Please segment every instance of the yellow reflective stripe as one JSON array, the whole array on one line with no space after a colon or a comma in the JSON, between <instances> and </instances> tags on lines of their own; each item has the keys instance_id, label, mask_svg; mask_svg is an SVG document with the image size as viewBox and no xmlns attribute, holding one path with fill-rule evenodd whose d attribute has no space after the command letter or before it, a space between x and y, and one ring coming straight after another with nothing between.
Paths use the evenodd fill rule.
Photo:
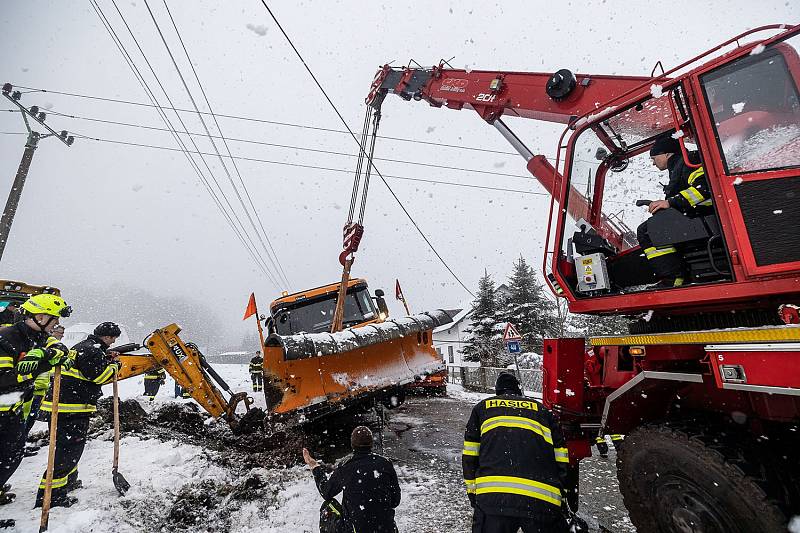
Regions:
<instances>
[{"instance_id":1,"label":"yellow reflective stripe","mask_svg":"<svg viewBox=\"0 0 800 533\"><path fill-rule=\"evenodd\" d=\"M475 482L476 494L495 493L511 493L534 498L549 502L557 506L561 506L562 497L560 489L554 486L533 480L518 477L508 476L486 476L476 478Z\"/></svg>"},{"instance_id":2,"label":"yellow reflective stripe","mask_svg":"<svg viewBox=\"0 0 800 533\"><path fill-rule=\"evenodd\" d=\"M13 368L14 366L14 359L11 357L6 356L2 356L1 358L0 356L0 368Z\"/></svg>"},{"instance_id":3,"label":"yellow reflective stripe","mask_svg":"<svg viewBox=\"0 0 800 533\"><path fill-rule=\"evenodd\" d=\"M114 374L118 368L116 364L109 364L106 368L101 374L92 381L95 383L102 384L108 381Z\"/></svg>"},{"instance_id":4,"label":"yellow reflective stripe","mask_svg":"<svg viewBox=\"0 0 800 533\"><path fill-rule=\"evenodd\" d=\"M679 192L689 203L693 207L703 202L705 198L702 194L696 187L690 187Z\"/></svg>"},{"instance_id":5,"label":"yellow reflective stripe","mask_svg":"<svg viewBox=\"0 0 800 533\"><path fill-rule=\"evenodd\" d=\"M464 441L464 447L462 453L463 455L474 456L478 456L479 454L480 442Z\"/></svg>"},{"instance_id":6,"label":"yellow reflective stripe","mask_svg":"<svg viewBox=\"0 0 800 533\"><path fill-rule=\"evenodd\" d=\"M160 376L157 376L145 375L144 379L160 379Z\"/></svg>"},{"instance_id":7,"label":"yellow reflective stripe","mask_svg":"<svg viewBox=\"0 0 800 533\"><path fill-rule=\"evenodd\" d=\"M62 376L65 376L74 378L85 381L91 381L83 375L81 371L75 368L67 370L62 370Z\"/></svg>"},{"instance_id":8,"label":"yellow reflective stripe","mask_svg":"<svg viewBox=\"0 0 800 533\"><path fill-rule=\"evenodd\" d=\"M599 443L604 443L606 442L604 437L600 436L596 437L596 442Z\"/></svg>"},{"instance_id":9,"label":"yellow reflective stripe","mask_svg":"<svg viewBox=\"0 0 800 533\"><path fill-rule=\"evenodd\" d=\"M562 462L569 463L569 455L568 450L565 446L561 448L554 448L555 458L557 462Z\"/></svg>"},{"instance_id":10,"label":"yellow reflective stripe","mask_svg":"<svg viewBox=\"0 0 800 533\"><path fill-rule=\"evenodd\" d=\"M63 487L67 484L69 476L73 473L77 471L77 467L72 470L65 476L60 478L53 478L51 486L53 488L59 488ZM40 482L39 489L46 489L46 477L43 477Z\"/></svg>"},{"instance_id":11,"label":"yellow reflective stripe","mask_svg":"<svg viewBox=\"0 0 800 533\"><path fill-rule=\"evenodd\" d=\"M68 404L59 402L58 406L59 410L59 413L87 413L96 411L96 406L89 404ZM53 405L51 401L44 400L41 406L41 410L48 412L52 412L52 407Z\"/></svg>"},{"instance_id":12,"label":"yellow reflective stripe","mask_svg":"<svg viewBox=\"0 0 800 533\"><path fill-rule=\"evenodd\" d=\"M466 485L467 493L475 493L476 489L476 483L474 479L465 479L464 481Z\"/></svg>"},{"instance_id":13,"label":"yellow reflective stripe","mask_svg":"<svg viewBox=\"0 0 800 533\"><path fill-rule=\"evenodd\" d=\"M689 185L693 185L693 184L696 180L704 175L704 169L702 166L691 172L688 178L688 181Z\"/></svg>"},{"instance_id":14,"label":"yellow reflective stripe","mask_svg":"<svg viewBox=\"0 0 800 533\"><path fill-rule=\"evenodd\" d=\"M670 247L659 248L653 247L647 248L644 250L646 258L649 260L665 255L672 253L676 253L677 251L675 247L670 246Z\"/></svg>"},{"instance_id":15,"label":"yellow reflective stripe","mask_svg":"<svg viewBox=\"0 0 800 533\"><path fill-rule=\"evenodd\" d=\"M624 440L624 436L622 435L616 434L612 434L611 437L612 441L620 440Z\"/></svg>"},{"instance_id":16,"label":"yellow reflective stripe","mask_svg":"<svg viewBox=\"0 0 800 533\"><path fill-rule=\"evenodd\" d=\"M499 427L504 427L529 430L542 436L546 442L552 445L553 443L550 429L536 421L528 418L516 416L500 416L487 419L481 426L481 435Z\"/></svg>"}]
</instances>

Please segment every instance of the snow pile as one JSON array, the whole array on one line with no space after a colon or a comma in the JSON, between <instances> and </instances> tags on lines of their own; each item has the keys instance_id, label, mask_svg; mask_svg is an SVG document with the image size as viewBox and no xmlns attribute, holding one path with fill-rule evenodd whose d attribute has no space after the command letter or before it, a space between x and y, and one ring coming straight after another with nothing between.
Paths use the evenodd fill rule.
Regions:
<instances>
[{"instance_id":1,"label":"snow pile","mask_svg":"<svg viewBox=\"0 0 800 533\"><path fill-rule=\"evenodd\" d=\"M335 333L325 333L303 334L284 336L271 335L267 342L268 346L283 345L288 360L293 360L316 356L330 355L354 350L400 338L419 332L428 331L445 324L452 322L450 315L441 309L435 311L386 321L386 322L348 329Z\"/></svg>"}]
</instances>

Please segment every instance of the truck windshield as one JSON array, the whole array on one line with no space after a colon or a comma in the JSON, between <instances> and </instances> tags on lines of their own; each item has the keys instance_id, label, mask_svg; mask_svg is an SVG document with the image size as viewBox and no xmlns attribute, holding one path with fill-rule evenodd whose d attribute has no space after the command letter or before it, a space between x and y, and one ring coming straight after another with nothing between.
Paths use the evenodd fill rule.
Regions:
<instances>
[{"instance_id":1,"label":"truck windshield","mask_svg":"<svg viewBox=\"0 0 800 533\"><path fill-rule=\"evenodd\" d=\"M800 36L795 36L767 47L757 46L750 54L706 74L701 79L709 111L713 116L717 139L728 175L795 167L800 166L800 97L798 93L798 81L800 77Z\"/></svg>"},{"instance_id":2,"label":"truck windshield","mask_svg":"<svg viewBox=\"0 0 800 533\"><path fill-rule=\"evenodd\" d=\"M301 333L318 333L330 331L331 325L336 303L337 294L333 293L322 297L297 302L286 308L278 310L275 314L275 320L276 332L280 335L289 335ZM375 318L375 310L367 288L363 287L349 290L345 302L343 325L347 328Z\"/></svg>"}]
</instances>

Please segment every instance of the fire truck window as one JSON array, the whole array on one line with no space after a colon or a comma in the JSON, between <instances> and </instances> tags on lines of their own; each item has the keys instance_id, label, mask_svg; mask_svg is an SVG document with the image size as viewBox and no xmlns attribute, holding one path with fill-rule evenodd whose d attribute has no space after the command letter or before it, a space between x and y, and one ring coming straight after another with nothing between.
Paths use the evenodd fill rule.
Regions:
<instances>
[{"instance_id":1,"label":"fire truck window","mask_svg":"<svg viewBox=\"0 0 800 533\"><path fill-rule=\"evenodd\" d=\"M600 163L595 156L598 148L604 146L598 136L590 129L586 129L580 135L575 144L570 175L570 193L564 206L567 210L568 216L562 249L567 256L571 255L571 250L567 249L568 240L579 227L579 224L586 224L588 229L588 222L590 218L590 209L594 186L594 179Z\"/></svg>"},{"instance_id":2,"label":"fire truck window","mask_svg":"<svg viewBox=\"0 0 800 533\"><path fill-rule=\"evenodd\" d=\"M800 78L800 35L765 48L759 46L750 54L701 77L708 107L713 117L719 145L729 174L738 174L800 166L800 97L798 93L798 82Z\"/></svg>"}]
</instances>

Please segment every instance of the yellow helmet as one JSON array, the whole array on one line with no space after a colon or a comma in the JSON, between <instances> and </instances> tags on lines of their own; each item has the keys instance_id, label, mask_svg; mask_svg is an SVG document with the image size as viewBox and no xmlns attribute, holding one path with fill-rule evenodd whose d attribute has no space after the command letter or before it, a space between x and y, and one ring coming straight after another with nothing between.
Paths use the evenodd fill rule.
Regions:
<instances>
[{"instance_id":1,"label":"yellow helmet","mask_svg":"<svg viewBox=\"0 0 800 533\"><path fill-rule=\"evenodd\" d=\"M32 315L41 314L45 314L57 317L65 318L71 315L72 310L61 297L51 294L38 294L32 296L21 305L22 309Z\"/></svg>"}]
</instances>

